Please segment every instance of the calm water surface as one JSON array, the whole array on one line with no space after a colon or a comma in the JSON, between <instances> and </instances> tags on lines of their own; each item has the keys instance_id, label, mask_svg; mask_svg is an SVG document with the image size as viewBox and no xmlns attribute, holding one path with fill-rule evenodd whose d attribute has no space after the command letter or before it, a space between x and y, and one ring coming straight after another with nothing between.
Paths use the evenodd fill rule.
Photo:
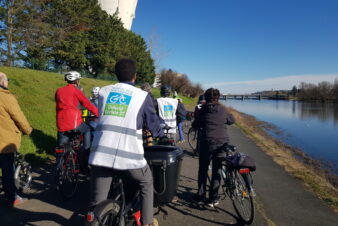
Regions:
<instances>
[{"instance_id":1,"label":"calm water surface","mask_svg":"<svg viewBox=\"0 0 338 226\"><path fill-rule=\"evenodd\" d=\"M227 100L222 103L241 112L255 116L259 120L267 122L277 127L282 133L274 130L267 131L273 136L294 147L299 148L312 157L321 160L330 164L335 168L335 172L338 173L338 104L332 103L308 103L293 101L257 100Z\"/></svg>"}]
</instances>

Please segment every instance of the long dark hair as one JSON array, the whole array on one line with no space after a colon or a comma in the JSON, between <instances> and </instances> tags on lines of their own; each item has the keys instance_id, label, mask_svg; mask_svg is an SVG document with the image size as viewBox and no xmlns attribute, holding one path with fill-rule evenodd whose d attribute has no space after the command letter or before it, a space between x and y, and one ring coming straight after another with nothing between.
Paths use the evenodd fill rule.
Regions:
<instances>
[{"instance_id":1,"label":"long dark hair","mask_svg":"<svg viewBox=\"0 0 338 226\"><path fill-rule=\"evenodd\" d=\"M206 90L204 94L205 98L207 103L211 103L216 104L218 103L220 97L220 93L218 89L210 88Z\"/></svg>"}]
</instances>

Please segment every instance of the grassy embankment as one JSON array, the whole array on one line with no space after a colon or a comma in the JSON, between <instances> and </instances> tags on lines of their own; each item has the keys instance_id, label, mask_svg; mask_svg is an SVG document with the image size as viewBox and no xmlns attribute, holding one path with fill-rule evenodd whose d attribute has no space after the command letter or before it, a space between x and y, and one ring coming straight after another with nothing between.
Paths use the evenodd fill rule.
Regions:
<instances>
[{"instance_id":1,"label":"grassy embankment","mask_svg":"<svg viewBox=\"0 0 338 226\"><path fill-rule=\"evenodd\" d=\"M259 147L269 155L270 155L275 162L282 166L285 170L296 178L301 180L305 186L332 207L337 214L338 212L338 199L337 176L328 174L326 170L320 167L316 160L307 157L303 152L296 150L273 138L266 133L263 128L266 125L262 122L258 121L253 117L239 112L233 109L230 109L232 114L234 115L237 121L236 124L247 136L254 140Z\"/></svg>"},{"instance_id":2,"label":"grassy embankment","mask_svg":"<svg viewBox=\"0 0 338 226\"><path fill-rule=\"evenodd\" d=\"M23 136L20 152L25 155L28 160L33 163L43 162L53 157L54 148L56 143L56 131L54 95L57 88L65 85L66 84L61 74L17 68L0 67L0 71L5 72L10 79L9 89L17 98L21 108L34 130L30 136ZM102 86L110 83L108 81L104 81L85 78L81 80L81 85L88 97L90 94L90 89L94 86Z\"/></svg>"},{"instance_id":3,"label":"grassy embankment","mask_svg":"<svg viewBox=\"0 0 338 226\"><path fill-rule=\"evenodd\" d=\"M55 103L54 100L54 96L56 89L65 85L66 83L61 74L26 69L16 68L0 67L0 71L5 72L10 79L9 89L17 98L21 108L34 130L30 136L23 136L20 152L26 156L26 159L33 163L42 163L49 159L53 158L56 141ZM89 97L91 94L91 88L95 86L104 86L112 83L110 81L106 81L87 78L83 78L81 81L81 85L84 89L85 94ZM192 99L190 98L183 97L183 101L186 103L192 103ZM154 96L159 97L159 89L153 89Z\"/></svg>"}]
</instances>

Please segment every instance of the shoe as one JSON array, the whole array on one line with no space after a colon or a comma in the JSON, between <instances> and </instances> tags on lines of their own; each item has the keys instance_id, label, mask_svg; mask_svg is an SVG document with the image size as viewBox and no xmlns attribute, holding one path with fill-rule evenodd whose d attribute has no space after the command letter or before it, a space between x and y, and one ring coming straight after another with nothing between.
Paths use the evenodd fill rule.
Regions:
<instances>
[{"instance_id":1,"label":"shoe","mask_svg":"<svg viewBox=\"0 0 338 226\"><path fill-rule=\"evenodd\" d=\"M171 202L174 203L178 202L178 197L176 196L175 195Z\"/></svg>"},{"instance_id":2,"label":"shoe","mask_svg":"<svg viewBox=\"0 0 338 226\"><path fill-rule=\"evenodd\" d=\"M218 205L219 205L219 201L217 198L216 200L210 201L207 203L207 206L214 208L215 207Z\"/></svg>"},{"instance_id":3,"label":"shoe","mask_svg":"<svg viewBox=\"0 0 338 226\"><path fill-rule=\"evenodd\" d=\"M202 197L196 194L192 197L192 201L198 204L198 205L202 205L205 204L205 199Z\"/></svg>"},{"instance_id":4,"label":"shoe","mask_svg":"<svg viewBox=\"0 0 338 226\"><path fill-rule=\"evenodd\" d=\"M25 202L26 201L28 200L19 196L17 196L15 200L12 205L13 205L13 207L17 206Z\"/></svg>"},{"instance_id":5,"label":"shoe","mask_svg":"<svg viewBox=\"0 0 338 226\"><path fill-rule=\"evenodd\" d=\"M254 189L252 187L249 192L249 194L251 197L255 197L256 195L256 193Z\"/></svg>"},{"instance_id":6,"label":"shoe","mask_svg":"<svg viewBox=\"0 0 338 226\"><path fill-rule=\"evenodd\" d=\"M153 218L153 220L152 224L148 225L151 226L159 226L158 220L155 218Z\"/></svg>"},{"instance_id":7,"label":"shoe","mask_svg":"<svg viewBox=\"0 0 338 226\"><path fill-rule=\"evenodd\" d=\"M153 218L153 222L151 224L147 224L147 226L159 226L158 220L155 218ZM143 226L143 224L141 225Z\"/></svg>"}]
</instances>

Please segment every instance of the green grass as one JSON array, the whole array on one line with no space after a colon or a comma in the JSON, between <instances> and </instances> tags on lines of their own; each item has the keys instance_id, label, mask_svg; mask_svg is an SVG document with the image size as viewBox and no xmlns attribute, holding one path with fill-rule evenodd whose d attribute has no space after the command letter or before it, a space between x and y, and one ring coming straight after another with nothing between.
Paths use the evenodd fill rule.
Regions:
<instances>
[{"instance_id":1,"label":"green grass","mask_svg":"<svg viewBox=\"0 0 338 226\"><path fill-rule=\"evenodd\" d=\"M0 71L5 72L10 80L9 89L17 98L21 108L34 130L30 136L23 136L20 151L30 163L42 163L49 159L53 158L54 150L56 143L56 124L54 95L57 88L67 85L62 74L18 68L0 67ZM81 81L81 85L84 89L85 94L89 97L92 87L97 86L101 87L112 83L114 82L87 78L83 78ZM196 103L196 98L190 98L182 97L184 104L191 105ZM160 96L158 89L153 89L153 93L156 98Z\"/></svg>"},{"instance_id":2,"label":"green grass","mask_svg":"<svg viewBox=\"0 0 338 226\"><path fill-rule=\"evenodd\" d=\"M56 144L56 124L54 95L57 88L64 86L66 84L61 74L26 69L16 68L0 67L0 71L5 72L10 79L9 89L17 98L21 108L34 130L30 136L23 136L20 151L30 162L35 163L43 162L53 157L54 148ZM91 88L95 86L103 86L111 83L107 81L84 78L81 81L81 85L84 89L85 94L89 97Z\"/></svg>"}]
</instances>

